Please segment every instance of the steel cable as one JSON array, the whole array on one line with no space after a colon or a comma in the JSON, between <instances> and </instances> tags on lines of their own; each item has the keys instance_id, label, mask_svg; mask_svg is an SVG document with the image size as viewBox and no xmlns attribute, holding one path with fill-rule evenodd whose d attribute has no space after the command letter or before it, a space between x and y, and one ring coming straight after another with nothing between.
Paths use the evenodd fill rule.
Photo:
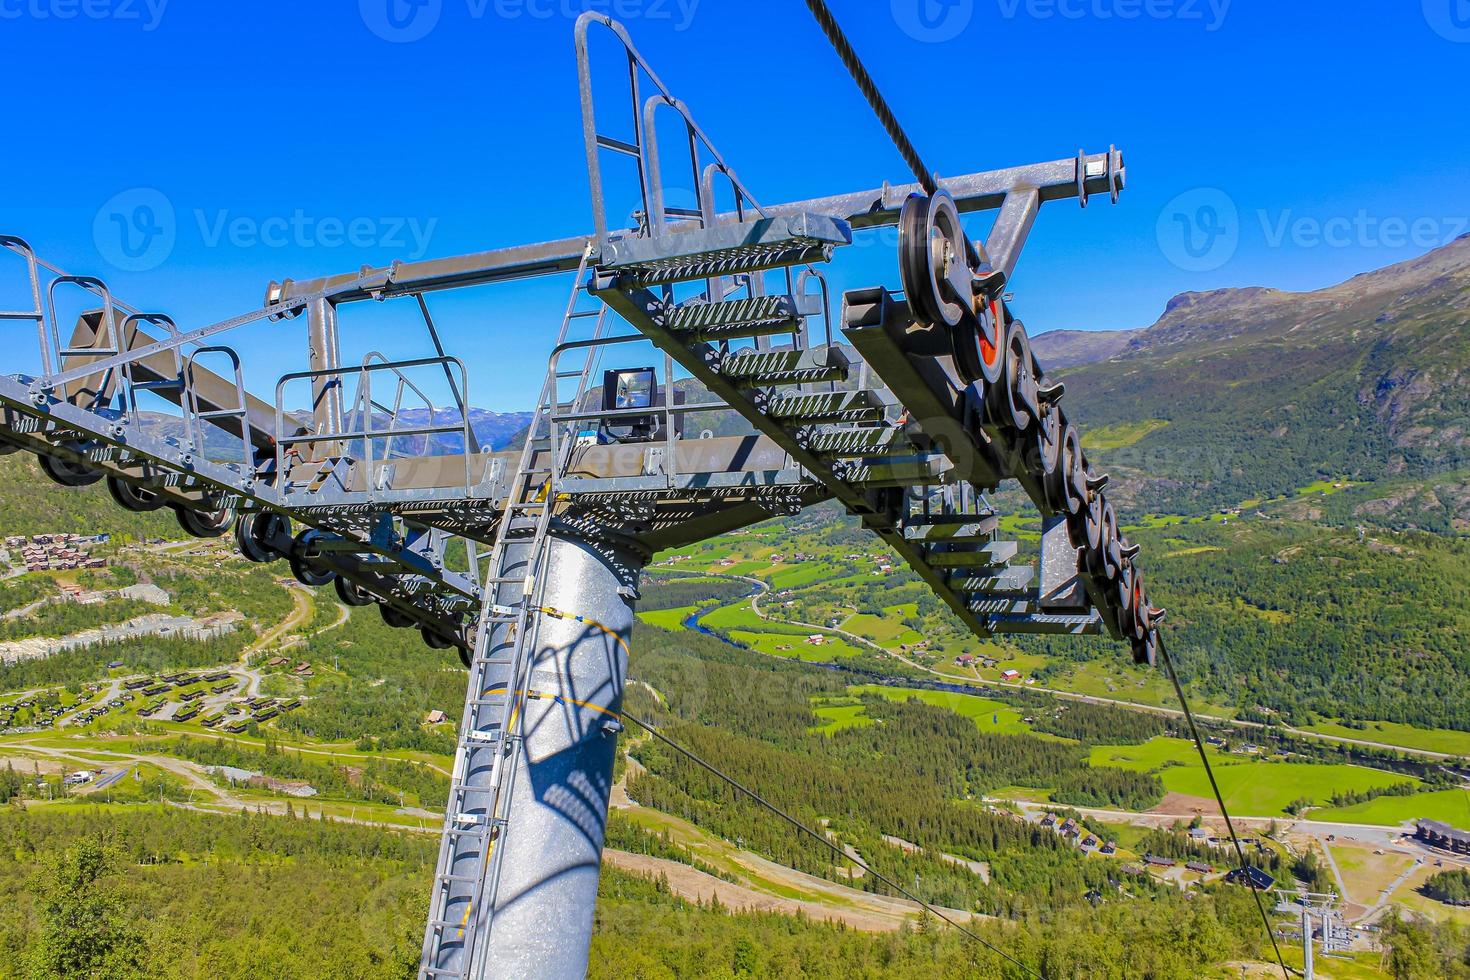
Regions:
<instances>
[{"instance_id":1,"label":"steel cable","mask_svg":"<svg viewBox=\"0 0 1470 980\"><path fill-rule=\"evenodd\" d=\"M837 22L824 0L805 0L809 9L901 155L927 194L933 195L938 189L932 171L926 166L917 149L902 128L893 112Z\"/></svg>"},{"instance_id":2,"label":"steel cable","mask_svg":"<svg viewBox=\"0 0 1470 980\"><path fill-rule=\"evenodd\" d=\"M971 939L1038 980L1048 980L1044 975L988 941L874 869L859 857L847 854L841 847L807 826L735 779L681 745L651 725L623 711L620 717L639 726L657 739L780 818L801 833L813 839L836 854L840 860L852 863Z\"/></svg>"},{"instance_id":3,"label":"steel cable","mask_svg":"<svg viewBox=\"0 0 1470 980\"><path fill-rule=\"evenodd\" d=\"M1247 863L1241 843L1225 803L1206 750L1171 657L1170 658L1161 631L1158 642L1160 658L1164 663L1186 719L1209 781L1226 824L1243 873ZM1289 980L1291 972L1286 966L1259 889L1247 876L1247 883L1251 890L1283 976Z\"/></svg>"}]
</instances>

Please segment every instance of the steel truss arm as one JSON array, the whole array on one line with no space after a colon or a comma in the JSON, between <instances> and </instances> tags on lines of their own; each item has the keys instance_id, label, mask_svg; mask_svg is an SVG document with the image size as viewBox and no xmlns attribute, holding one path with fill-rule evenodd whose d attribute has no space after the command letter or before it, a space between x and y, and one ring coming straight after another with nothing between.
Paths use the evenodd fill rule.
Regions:
<instances>
[{"instance_id":1,"label":"steel truss arm","mask_svg":"<svg viewBox=\"0 0 1470 980\"><path fill-rule=\"evenodd\" d=\"M510 247L449 258L428 260L296 282L272 283L266 298L268 306L298 306L316 295L328 295L337 303L377 299L576 271L588 241L581 236L554 241ZM1087 198L1090 194L1112 194L1123 186L1126 175L1122 151L1113 149L1105 153L943 179L939 183L953 195L961 213L1002 210L1002 222L1013 209L1006 208L1007 198L1020 191L1022 203L1034 196L1036 205L1052 201ZM856 229L895 225L905 199L923 190L916 182L764 208L768 215L816 213L842 218ZM1031 222L1021 222L1022 234L1012 237L1010 248L1001 250L1013 262ZM736 221L739 216L725 213L717 222Z\"/></svg>"}]
</instances>

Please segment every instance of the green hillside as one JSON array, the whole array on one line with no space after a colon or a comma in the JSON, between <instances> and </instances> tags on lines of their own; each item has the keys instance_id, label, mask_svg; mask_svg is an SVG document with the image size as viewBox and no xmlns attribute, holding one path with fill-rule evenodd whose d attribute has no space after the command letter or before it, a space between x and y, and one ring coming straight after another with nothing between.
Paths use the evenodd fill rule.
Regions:
<instances>
[{"instance_id":1,"label":"green hillside","mask_svg":"<svg viewBox=\"0 0 1470 980\"><path fill-rule=\"evenodd\" d=\"M1463 469L1470 439L1470 241L1470 236L1428 255L1318 292L1295 294L1266 289L1225 290L1176 296L1159 322L1132 338L1124 353L1062 373L1067 382L1070 411L1092 430L1154 419L1165 422L1135 441L1099 444L1098 460L1124 478L1121 490L1134 511L1202 513L1291 493L1322 479L1418 481ZM1420 511L1443 512L1443 500L1430 501L1402 492L1396 500L1357 507L1339 516L1419 523ZM1436 524L1470 530L1464 478L1451 482L1460 504L1448 519L1440 512Z\"/></svg>"},{"instance_id":2,"label":"green hillside","mask_svg":"<svg viewBox=\"0 0 1470 980\"><path fill-rule=\"evenodd\" d=\"M33 454L21 452L0 457L0 537L55 532L90 534L108 532L117 535L129 535L137 539L154 536L176 538L184 536L171 511L166 509L150 514L137 514L122 509L112 499L103 483L84 488L61 488L43 474Z\"/></svg>"}]
</instances>

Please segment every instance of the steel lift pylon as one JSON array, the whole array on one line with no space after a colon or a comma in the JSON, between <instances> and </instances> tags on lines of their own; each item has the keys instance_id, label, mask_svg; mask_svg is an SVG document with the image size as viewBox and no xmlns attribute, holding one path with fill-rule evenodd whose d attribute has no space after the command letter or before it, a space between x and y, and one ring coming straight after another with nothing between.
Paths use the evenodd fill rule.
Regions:
<instances>
[{"instance_id":1,"label":"steel lift pylon","mask_svg":"<svg viewBox=\"0 0 1470 980\"><path fill-rule=\"evenodd\" d=\"M976 633L1106 633L1129 642L1137 662L1155 662L1161 613L1149 603L1136 557L1062 403L1065 388L1039 365L1005 290L1043 203L1119 196L1126 174L1120 150L938 180L931 191L911 183L762 207L615 20L586 13L574 29L593 210L592 235L269 286L263 308L191 330L117 300L99 279L71 275L45 262L20 238L0 236L0 246L21 258L30 305L0 317L36 327L40 372L0 375L0 452L32 451L53 481L73 487L105 480L116 501L133 511L172 507L190 534L233 535L251 561L286 560L298 581L333 588L349 605L377 605L388 625L419 630L431 648L456 649L470 674L421 963L422 977L575 977L585 974L639 572L652 555L834 498L878 536ZM430 294L558 273L574 277L539 399L518 447L483 449L470 425L468 368L447 352L428 304ZM421 358L343 360L344 314L364 301L405 304L431 344ZM306 369L281 376L271 400L247 392L240 355L219 338L236 329L290 330L304 322ZM830 295L828 265L867 230L897 226L900 291L879 286ZM1042 514L1043 536L1034 565L1001 535L989 495L1007 481L1018 483ZM612 133L594 90L591 36L605 33L626 88ZM669 158L696 189L677 206L664 170ZM632 165L632 186L614 187L603 173L607 155ZM64 333L57 292L91 297ZM995 214L984 242L969 239L963 215ZM656 366L597 372L606 357L644 358ZM617 228L612 201L636 201L629 226ZM138 399L170 407L172 414L144 411Z\"/></svg>"}]
</instances>

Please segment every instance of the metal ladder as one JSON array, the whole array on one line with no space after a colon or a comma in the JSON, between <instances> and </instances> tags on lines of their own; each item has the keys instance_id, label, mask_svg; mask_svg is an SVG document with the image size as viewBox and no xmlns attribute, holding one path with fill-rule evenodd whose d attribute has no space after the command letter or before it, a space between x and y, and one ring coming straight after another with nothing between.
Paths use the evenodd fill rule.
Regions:
<instances>
[{"instance_id":1,"label":"metal ladder","mask_svg":"<svg viewBox=\"0 0 1470 980\"><path fill-rule=\"evenodd\" d=\"M549 534L557 503L557 480L565 454L557 433L558 382L566 377L585 376L585 369L560 373L550 368L508 494L484 580L484 597L469 667L469 680L420 967L420 976L469 979L483 974L484 965L476 960L486 947L496 902L515 777L520 764L527 689L538 637ZM584 290L589 250L583 258L557 341L564 343L573 322L585 315L576 311L578 297Z\"/></svg>"}]
</instances>

